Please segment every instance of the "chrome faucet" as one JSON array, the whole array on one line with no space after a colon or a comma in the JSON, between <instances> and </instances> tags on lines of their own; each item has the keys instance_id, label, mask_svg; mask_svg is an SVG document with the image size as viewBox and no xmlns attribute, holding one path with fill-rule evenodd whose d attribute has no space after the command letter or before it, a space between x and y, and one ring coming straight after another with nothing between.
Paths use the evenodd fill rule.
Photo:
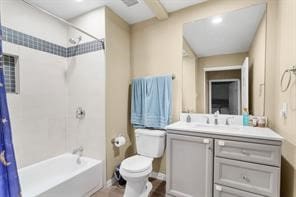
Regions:
<instances>
[{"instance_id":1,"label":"chrome faucet","mask_svg":"<svg viewBox=\"0 0 296 197\"><path fill-rule=\"evenodd\" d=\"M235 118L233 117L227 117L225 123L226 125L230 125L230 120Z\"/></svg>"},{"instance_id":2,"label":"chrome faucet","mask_svg":"<svg viewBox=\"0 0 296 197\"><path fill-rule=\"evenodd\" d=\"M206 120L206 124L210 124L210 118L208 116L204 116L204 117Z\"/></svg>"},{"instance_id":3,"label":"chrome faucet","mask_svg":"<svg viewBox=\"0 0 296 197\"><path fill-rule=\"evenodd\" d=\"M214 124L217 125L220 123L218 121L219 111L216 111L214 114Z\"/></svg>"},{"instance_id":4,"label":"chrome faucet","mask_svg":"<svg viewBox=\"0 0 296 197\"><path fill-rule=\"evenodd\" d=\"M78 156L77 161L76 159L77 164L81 164L81 157L84 150L82 146L80 146L80 147L73 150L72 154L75 154L73 155L77 154Z\"/></svg>"}]
</instances>

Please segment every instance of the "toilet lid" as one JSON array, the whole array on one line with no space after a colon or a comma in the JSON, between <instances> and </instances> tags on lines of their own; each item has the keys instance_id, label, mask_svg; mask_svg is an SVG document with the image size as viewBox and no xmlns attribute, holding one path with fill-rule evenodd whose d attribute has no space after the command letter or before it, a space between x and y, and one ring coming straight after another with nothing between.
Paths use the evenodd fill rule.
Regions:
<instances>
[{"instance_id":1,"label":"toilet lid","mask_svg":"<svg viewBox=\"0 0 296 197\"><path fill-rule=\"evenodd\" d=\"M133 173L142 172L148 169L152 164L152 158L147 157L139 155L135 155L135 156L130 157L126 159L122 162L121 167L122 168L127 171Z\"/></svg>"}]
</instances>

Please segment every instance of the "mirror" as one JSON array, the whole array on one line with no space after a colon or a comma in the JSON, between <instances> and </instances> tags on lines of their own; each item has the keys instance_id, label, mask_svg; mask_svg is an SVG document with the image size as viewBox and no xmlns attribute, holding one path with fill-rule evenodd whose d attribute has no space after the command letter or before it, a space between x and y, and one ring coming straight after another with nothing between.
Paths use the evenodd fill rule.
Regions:
<instances>
[{"instance_id":1,"label":"mirror","mask_svg":"<svg viewBox=\"0 0 296 197\"><path fill-rule=\"evenodd\" d=\"M265 54L266 30L266 4L260 4L217 16L213 16L199 20L184 24L183 29L183 47L182 76L183 80L182 87L182 112L205 113L214 113L218 111L222 114L227 114L240 115L246 108L252 115L264 115Z\"/></svg>"}]
</instances>

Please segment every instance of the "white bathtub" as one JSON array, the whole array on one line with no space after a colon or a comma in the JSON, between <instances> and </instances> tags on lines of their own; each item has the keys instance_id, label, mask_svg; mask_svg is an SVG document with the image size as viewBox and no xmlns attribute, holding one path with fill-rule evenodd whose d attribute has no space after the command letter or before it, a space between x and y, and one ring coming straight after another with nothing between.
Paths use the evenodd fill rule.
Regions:
<instances>
[{"instance_id":1,"label":"white bathtub","mask_svg":"<svg viewBox=\"0 0 296 197\"><path fill-rule=\"evenodd\" d=\"M91 158L81 157L81 164L77 164L77 155L68 154L64 154L29 166L19 170L19 173L22 190L23 197L33 197L37 196L44 197L80 197L89 196L99 189L103 187L103 166L102 162Z\"/></svg>"}]
</instances>

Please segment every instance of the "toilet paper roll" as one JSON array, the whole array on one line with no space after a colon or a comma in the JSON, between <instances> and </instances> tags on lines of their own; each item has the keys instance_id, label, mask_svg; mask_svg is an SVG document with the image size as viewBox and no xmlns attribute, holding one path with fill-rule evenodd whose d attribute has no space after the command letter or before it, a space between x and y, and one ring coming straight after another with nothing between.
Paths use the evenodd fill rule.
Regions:
<instances>
[{"instance_id":1,"label":"toilet paper roll","mask_svg":"<svg viewBox=\"0 0 296 197\"><path fill-rule=\"evenodd\" d=\"M123 136L118 136L120 137L116 137L114 143L114 144L116 147L120 147L124 145L125 145L126 141L125 137Z\"/></svg>"}]
</instances>

